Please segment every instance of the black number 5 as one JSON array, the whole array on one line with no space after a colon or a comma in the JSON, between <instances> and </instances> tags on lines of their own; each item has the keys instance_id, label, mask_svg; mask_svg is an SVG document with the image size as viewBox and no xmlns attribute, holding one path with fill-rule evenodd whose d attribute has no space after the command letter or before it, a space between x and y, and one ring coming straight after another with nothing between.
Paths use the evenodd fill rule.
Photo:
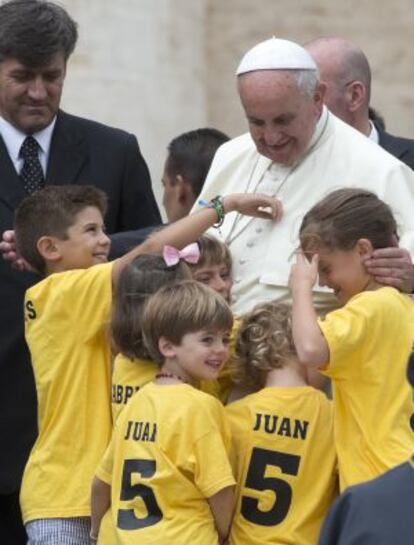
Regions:
<instances>
[{"instance_id":1,"label":"black number 5","mask_svg":"<svg viewBox=\"0 0 414 545\"><path fill-rule=\"evenodd\" d=\"M279 478L273 477L265 477L266 467L269 466L279 467L283 473L290 475L297 475L299 470L300 458L299 456L258 448L254 448L252 454L246 479L245 486L252 489L260 491L269 490L274 492L276 497L273 506L267 511L262 511L258 508L259 500L248 496L243 496L241 504L241 512L245 519L256 524L266 526L274 526L282 522L287 515L289 510L292 498L292 489L288 483Z\"/></svg>"},{"instance_id":2,"label":"black number 5","mask_svg":"<svg viewBox=\"0 0 414 545\"><path fill-rule=\"evenodd\" d=\"M148 478L155 474L156 468L156 464L154 460L131 459L127 459L124 463L122 479L122 486L120 500L130 500L136 497L140 497L143 501L147 510L147 516L143 518L137 518L133 509L118 509L117 525L120 529L127 530L132 530L141 529L158 523L163 517L162 513L157 503L153 490L148 486L141 484L131 485L131 477L133 473L138 473L144 478Z\"/></svg>"}]
</instances>

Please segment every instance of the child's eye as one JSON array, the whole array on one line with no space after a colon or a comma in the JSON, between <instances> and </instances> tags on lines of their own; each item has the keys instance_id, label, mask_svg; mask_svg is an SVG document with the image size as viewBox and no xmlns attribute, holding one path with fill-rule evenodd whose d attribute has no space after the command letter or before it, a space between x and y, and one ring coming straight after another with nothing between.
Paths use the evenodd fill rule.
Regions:
<instances>
[{"instance_id":1,"label":"child's eye","mask_svg":"<svg viewBox=\"0 0 414 545\"><path fill-rule=\"evenodd\" d=\"M199 276L195 278L195 280L201 283L207 284L208 283L210 279L209 276L205 275L201 276Z\"/></svg>"},{"instance_id":2,"label":"child's eye","mask_svg":"<svg viewBox=\"0 0 414 545\"><path fill-rule=\"evenodd\" d=\"M202 342L206 344L211 344L213 341L213 337L211 336L206 336L202 338Z\"/></svg>"},{"instance_id":3,"label":"child's eye","mask_svg":"<svg viewBox=\"0 0 414 545\"><path fill-rule=\"evenodd\" d=\"M223 345L228 346L230 343L230 337L231 336L227 335L222 338Z\"/></svg>"}]
</instances>

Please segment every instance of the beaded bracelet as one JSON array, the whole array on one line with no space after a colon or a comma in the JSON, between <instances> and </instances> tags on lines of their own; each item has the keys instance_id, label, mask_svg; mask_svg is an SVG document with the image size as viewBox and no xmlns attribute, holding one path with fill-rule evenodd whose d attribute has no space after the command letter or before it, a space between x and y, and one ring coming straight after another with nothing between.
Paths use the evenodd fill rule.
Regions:
<instances>
[{"instance_id":1,"label":"beaded bracelet","mask_svg":"<svg viewBox=\"0 0 414 545\"><path fill-rule=\"evenodd\" d=\"M222 198L219 194L209 202L202 200L199 201L198 204L203 207L213 208L217 215L218 221L212 226L216 228L220 228L223 224L225 217L225 212L223 203Z\"/></svg>"}]
</instances>

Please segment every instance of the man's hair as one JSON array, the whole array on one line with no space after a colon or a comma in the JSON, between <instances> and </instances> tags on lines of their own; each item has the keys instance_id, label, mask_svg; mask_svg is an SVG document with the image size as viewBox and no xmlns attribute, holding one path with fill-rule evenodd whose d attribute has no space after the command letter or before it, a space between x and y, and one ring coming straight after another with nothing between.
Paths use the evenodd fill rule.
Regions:
<instances>
[{"instance_id":1,"label":"man's hair","mask_svg":"<svg viewBox=\"0 0 414 545\"><path fill-rule=\"evenodd\" d=\"M177 280L191 279L191 274L185 262L179 261L175 266L167 266L163 257L159 255L148 254L137 257L123 269L119 277L114 297L111 325L111 333L115 351L119 352L131 359L146 359L151 358L143 342L142 333L142 319L144 306L149 297L160 288Z\"/></svg>"},{"instance_id":2,"label":"man's hair","mask_svg":"<svg viewBox=\"0 0 414 545\"><path fill-rule=\"evenodd\" d=\"M233 318L230 308L221 296L208 287L197 282L189 280L179 282L163 287L150 297L145 307L142 321L144 342L153 360L161 364L165 360L158 347L159 340L162 336L176 345L180 344L184 335L204 330L223 331L228 331L232 328Z\"/></svg>"},{"instance_id":3,"label":"man's hair","mask_svg":"<svg viewBox=\"0 0 414 545\"><path fill-rule=\"evenodd\" d=\"M214 156L218 148L230 138L227 135L216 129L210 128L203 128L184 133L178 136L171 141L167 148L168 154L166 165L167 174L171 177L173 184L175 176L180 175L189 183L193 191L194 197L197 197L200 193Z\"/></svg>"},{"instance_id":4,"label":"man's hair","mask_svg":"<svg viewBox=\"0 0 414 545\"><path fill-rule=\"evenodd\" d=\"M196 241L199 247L200 253L199 261L195 264L189 264L190 269L194 272L203 267L218 265L219 266L224 265L231 274L232 266L232 259L230 251L226 244L215 237L208 235L203 235Z\"/></svg>"},{"instance_id":5,"label":"man's hair","mask_svg":"<svg viewBox=\"0 0 414 545\"><path fill-rule=\"evenodd\" d=\"M318 87L319 83L319 70L289 70L295 78L297 83L298 89L301 94L310 98L313 98Z\"/></svg>"},{"instance_id":6,"label":"man's hair","mask_svg":"<svg viewBox=\"0 0 414 545\"><path fill-rule=\"evenodd\" d=\"M0 62L8 58L14 58L26 66L31 67L45 66L55 54L62 52L66 61L73 51L78 37L76 24L62 7L52 2L40 0L12 0L0 5Z\"/></svg>"},{"instance_id":7,"label":"man's hair","mask_svg":"<svg viewBox=\"0 0 414 545\"><path fill-rule=\"evenodd\" d=\"M263 386L267 373L273 369L282 369L288 361L297 358L292 335L292 326L291 309L288 304L272 301L257 305L243 317L237 334L236 341L235 357L232 366L232 374L234 381L248 387L259 388Z\"/></svg>"},{"instance_id":8,"label":"man's hair","mask_svg":"<svg viewBox=\"0 0 414 545\"><path fill-rule=\"evenodd\" d=\"M353 188L344 188L330 193L309 210L303 218L299 233L301 246L304 251L314 251L322 245L330 249L348 250L353 248L359 239L364 238L370 241L374 249L394 246L397 233L397 225L389 206L371 192L363 189Z\"/></svg>"},{"instance_id":9,"label":"man's hair","mask_svg":"<svg viewBox=\"0 0 414 545\"><path fill-rule=\"evenodd\" d=\"M63 185L59 186L49 186L25 198L15 210L14 225L17 249L23 258L37 271L43 275L46 271L46 263L36 247L40 238L44 236L52 236L63 240L67 239L67 231L75 223L77 214L86 208L91 206L97 208L104 218L107 206L107 198L103 192L92 186L70 185Z\"/></svg>"}]
</instances>

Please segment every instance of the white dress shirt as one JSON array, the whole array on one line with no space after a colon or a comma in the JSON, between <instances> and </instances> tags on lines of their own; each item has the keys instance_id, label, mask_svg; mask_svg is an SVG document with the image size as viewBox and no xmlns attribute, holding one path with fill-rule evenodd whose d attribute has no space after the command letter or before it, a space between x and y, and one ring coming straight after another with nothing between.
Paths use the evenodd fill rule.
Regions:
<instances>
[{"instance_id":1,"label":"white dress shirt","mask_svg":"<svg viewBox=\"0 0 414 545\"><path fill-rule=\"evenodd\" d=\"M21 146L27 135L16 128L2 117L0 117L0 133L16 171L19 175L23 164L23 160L19 155ZM48 162L52 135L56 120L56 116L51 123L47 127L40 131L31 135L36 140L39 145L39 159L45 178L46 176L47 166Z\"/></svg>"}]
</instances>

